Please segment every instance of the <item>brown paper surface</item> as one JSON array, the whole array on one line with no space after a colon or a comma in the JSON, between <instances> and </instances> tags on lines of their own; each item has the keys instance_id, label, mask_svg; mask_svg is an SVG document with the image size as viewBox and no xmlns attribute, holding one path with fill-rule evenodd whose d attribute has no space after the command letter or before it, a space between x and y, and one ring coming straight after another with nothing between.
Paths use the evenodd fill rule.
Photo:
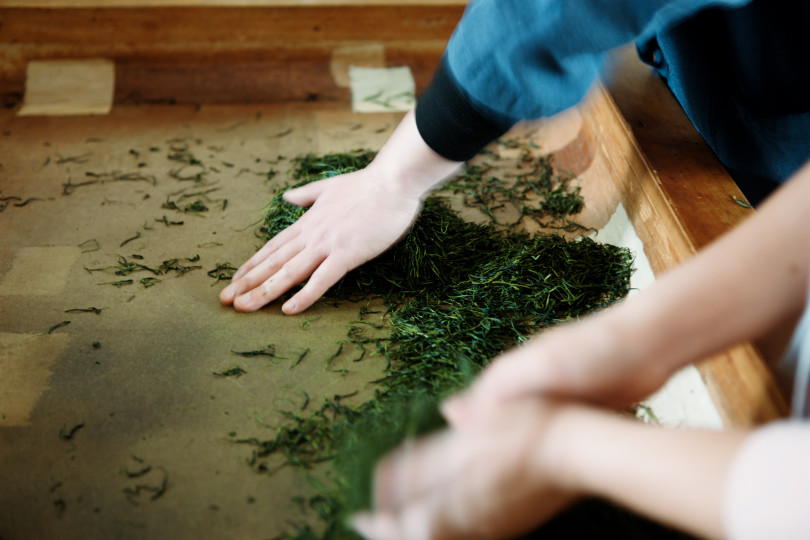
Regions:
<instances>
[{"instance_id":1,"label":"brown paper surface","mask_svg":"<svg viewBox=\"0 0 810 540\"><path fill-rule=\"evenodd\" d=\"M15 117L12 112L3 113L1 197L16 197L0 214L0 373L0 410L7 418L0 425L0 503L4 516L0 533L5 538L261 538L277 536L293 521L319 523L313 511L292 498L315 494L315 488L291 468L260 475L248 465L254 447L234 441L245 438L270 439L285 420L280 410L308 413L325 398L359 392L346 402L359 403L371 396L386 363L379 355L367 354L361 362L352 362L359 353L346 341L347 321L356 320L358 305L322 301L300 316L283 316L278 302L247 315L219 305L217 295L224 284L207 275L218 263L242 264L262 242L253 233L276 189L288 182L292 156L380 147L399 123L400 113L352 115L347 104L314 103L301 105L193 107L170 106L118 107L105 117ZM114 274L121 257L153 268L176 257L182 265L202 267L185 272ZM563 149L577 137L576 116L572 128L538 132L537 138L543 150ZM166 479L166 490L156 501L131 491L139 484L158 486ZM241 357L233 352L264 349L272 344L278 356ZM237 378L214 375L237 365L248 373ZM186 213L185 204L200 200L209 210ZM343 340L343 351L330 366L325 363ZM69 441L58 436L80 425ZM142 478L127 475L149 466ZM160 279L146 288L140 278ZM47 335L49 329L64 321L71 322ZM164 207L171 200L180 210ZM299 366L294 362L309 349Z\"/></svg>"}]
</instances>

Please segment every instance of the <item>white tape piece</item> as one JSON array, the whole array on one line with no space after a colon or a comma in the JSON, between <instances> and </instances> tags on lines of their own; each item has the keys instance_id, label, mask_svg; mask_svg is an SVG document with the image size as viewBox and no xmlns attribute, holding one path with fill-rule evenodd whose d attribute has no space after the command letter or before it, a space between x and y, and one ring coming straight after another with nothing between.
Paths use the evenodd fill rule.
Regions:
<instances>
[{"instance_id":1,"label":"white tape piece","mask_svg":"<svg viewBox=\"0 0 810 540\"><path fill-rule=\"evenodd\" d=\"M415 83L409 67L376 68L349 66L350 87L352 94L352 107L354 112L368 113L389 112L404 112L415 108Z\"/></svg>"},{"instance_id":2,"label":"white tape piece","mask_svg":"<svg viewBox=\"0 0 810 540\"><path fill-rule=\"evenodd\" d=\"M112 61L105 59L89 59L87 60L47 60L29 61L27 68L26 84L23 105L18 112L18 116L56 116L79 115L101 115L108 114L112 108L115 78L115 67Z\"/></svg>"}]
</instances>

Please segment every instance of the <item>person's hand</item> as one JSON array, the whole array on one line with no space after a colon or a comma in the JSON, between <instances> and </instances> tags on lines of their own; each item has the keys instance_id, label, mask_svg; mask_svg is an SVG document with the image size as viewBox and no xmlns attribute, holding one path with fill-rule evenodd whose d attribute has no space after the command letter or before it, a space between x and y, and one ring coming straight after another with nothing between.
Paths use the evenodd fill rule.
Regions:
<instances>
[{"instance_id":1,"label":"person's hand","mask_svg":"<svg viewBox=\"0 0 810 540\"><path fill-rule=\"evenodd\" d=\"M500 408L498 417L470 429L453 427L419 440L406 442L383 459L377 467L374 486L375 506L373 511L356 514L350 522L356 531L370 540L443 540L481 538L508 538L528 531L546 521L576 499L576 494L561 486L560 452L554 443L553 425L561 406L540 399L522 399Z\"/></svg>"},{"instance_id":2,"label":"person's hand","mask_svg":"<svg viewBox=\"0 0 810 540\"><path fill-rule=\"evenodd\" d=\"M308 283L283 306L284 313L297 313L308 307L349 271L380 254L398 240L408 229L420 210L421 202L418 193L404 193L396 188L393 182L387 182L370 166L363 170L332 178L314 182L285 193L283 198L290 203L309 208L299 220L270 240L235 273L231 284L220 293L223 303L232 303L238 311L254 311L273 301L289 289L309 278Z\"/></svg>"},{"instance_id":3,"label":"person's hand","mask_svg":"<svg viewBox=\"0 0 810 540\"><path fill-rule=\"evenodd\" d=\"M601 313L548 330L524 344L509 351L494 359L469 388L449 398L443 405L443 413L450 421L460 424L477 423L489 415L500 415L499 407L508 402L529 395L542 395L565 399L572 399L615 408L625 407L641 400L663 385L671 374L671 367L645 355L643 347L637 346L641 340L628 337L627 326L621 323L623 305Z\"/></svg>"},{"instance_id":4,"label":"person's hand","mask_svg":"<svg viewBox=\"0 0 810 540\"><path fill-rule=\"evenodd\" d=\"M283 197L287 202L309 208L298 221L271 239L234 274L231 284L220 292L220 301L240 311L254 311L273 301L295 285L307 281L305 285L281 307L285 314L296 314L308 308L349 271L379 255L403 236L419 213L423 196L431 188L457 169L460 164L442 158L425 144L417 130L413 113L408 113L371 164L363 170L328 179L317 181L286 192Z\"/></svg>"}]
</instances>

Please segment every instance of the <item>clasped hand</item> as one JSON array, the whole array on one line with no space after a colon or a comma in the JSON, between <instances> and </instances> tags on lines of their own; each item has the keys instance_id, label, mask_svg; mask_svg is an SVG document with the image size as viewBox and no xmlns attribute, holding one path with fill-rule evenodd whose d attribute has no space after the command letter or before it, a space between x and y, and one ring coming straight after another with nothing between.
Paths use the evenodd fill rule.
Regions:
<instances>
[{"instance_id":1,"label":"clasped hand","mask_svg":"<svg viewBox=\"0 0 810 540\"><path fill-rule=\"evenodd\" d=\"M377 468L374 487L375 509L355 515L350 523L358 532L370 540L443 540L481 538L493 539L514 537L535 527L552 517L576 498L575 493L565 487L560 465L561 457L554 441L555 422L561 407L551 401L528 397L499 407L497 416L473 426L454 426L422 439L406 442L383 459Z\"/></svg>"}]
</instances>

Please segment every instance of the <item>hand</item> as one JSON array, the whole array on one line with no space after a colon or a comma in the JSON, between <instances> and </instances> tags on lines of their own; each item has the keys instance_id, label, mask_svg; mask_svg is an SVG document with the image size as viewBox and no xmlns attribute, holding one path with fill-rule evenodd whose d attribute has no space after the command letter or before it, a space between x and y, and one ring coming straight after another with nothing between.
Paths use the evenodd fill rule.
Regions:
<instances>
[{"instance_id":1,"label":"hand","mask_svg":"<svg viewBox=\"0 0 810 540\"><path fill-rule=\"evenodd\" d=\"M456 423L472 422L501 403L522 395L537 393L616 406L637 402L664 384L671 375L689 363L699 361L741 342L758 338L780 326L803 309L808 289L810 230L810 215L798 201L810 200L810 166L809 162L749 218L689 260L657 278L654 284L635 296L598 314L545 332L527 344L496 359L469 390L444 403L444 415ZM787 245L804 247L799 249L785 249ZM754 289L750 283L762 284Z\"/></svg>"},{"instance_id":2,"label":"hand","mask_svg":"<svg viewBox=\"0 0 810 540\"><path fill-rule=\"evenodd\" d=\"M576 494L561 486L559 454L554 443L553 425L561 406L536 398L516 401L500 409L498 417L473 429L451 428L419 440L407 442L384 458L378 466L375 479L375 511L355 515L351 523L361 535L374 540L444 540L478 538L498 539L512 537L540 525L576 499Z\"/></svg>"},{"instance_id":3,"label":"hand","mask_svg":"<svg viewBox=\"0 0 810 540\"><path fill-rule=\"evenodd\" d=\"M477 423L489 415L500 415L499 407L512 400L532 395L542 395L581 401L618 408L638 402L664 384L672 372L672 366L648 357L636 341L628 337L628 330L636 327L623 324L625 303L598 314L548 330L524 344L494 359L468 389L449 398L443 405L443 414L456 425Z\"/></svg>"},{"instance_id":4,"label":"hand","mask_svg":"<svg viewBox=\"0 0 810 540\"><path fill-rule=\"evenodd\" d=\"M254 311L273 301L289 289L309 278L307 284L283 305L283 312L290 314L305 310L349 271L380 254L398 240L409 228L422 206L418 193L408 195L393 187L371 166L363 170L311 183L285 193L284 198L287 202L301 206L311 206L298 221L270 240L234 274L231 284L222 291L220 298L224 304L232 303L238 311Z\"/></svg>"},{"instance_id":5,"label":"hand","mask_svg":"<svg viewBox=\"0 0 810 540\"><path fill-rule=\"evenodd\" d=\"M292 287L307 280L307 284L282 306L283 313L292 314L303 312L349 271L382 253L404 235L420 211L423 196L431 188L457 169L460 164L442 158L425 144L418 132L413 113L408 113L371 164L363 170L311 183L284 193L286 202L309 208L298 221L271 239L233 275L231 284L221 291L220 299L223 304L232 305L239 311L254 311L273 301Z\"/></svg>"}]
</instances>

